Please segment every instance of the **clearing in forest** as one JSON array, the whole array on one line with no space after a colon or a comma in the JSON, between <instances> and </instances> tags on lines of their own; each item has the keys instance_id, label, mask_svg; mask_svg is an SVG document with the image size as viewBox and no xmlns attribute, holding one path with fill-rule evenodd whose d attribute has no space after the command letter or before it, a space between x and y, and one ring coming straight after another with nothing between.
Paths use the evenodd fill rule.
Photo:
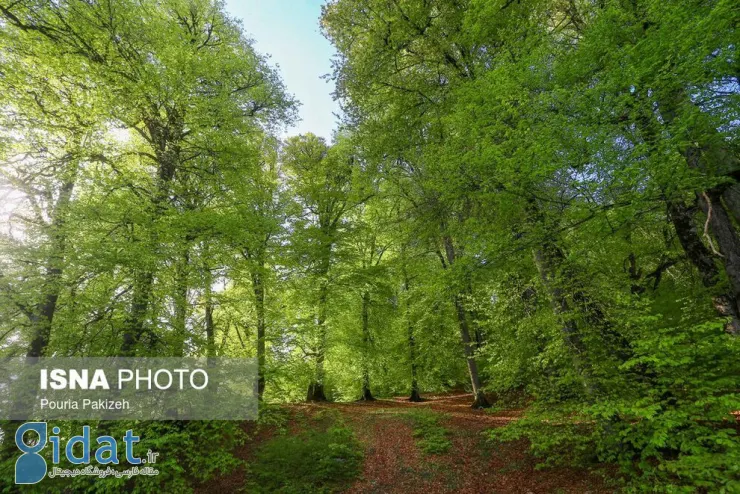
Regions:
<instances>
[{"instance_id":1,"label":"clearing in forest","mask_svg":"<svg viewBox=\"0 0 740 494\"><path fill-rule=\"evenodd\" d=\"M472 394L427 395L422 403L411 403L401 398L346 403L296 404L283 408L267 426L254 433L238 454L247 463L244 468L228 476L219 478L203 486L202 492L243 489L247 492L317 492L379 493L557 493L614 492L601 475L589 471L569 468L536 469L537 459L530 454L526 441L490 444L482 432L505 425L519 416L522 411L514 409L490 411L470 409ZM351 444L343 441L347 434L336 431L351 431L357 452L350 454ZM327 433L325 445L311 431ZM307 451L287 451L301 448L311 443ZM317 452L325 447L327 451L326 458ZM326 466L327 461L345 469L341 472L334 465ZM313 453L318 453L314 464L310 458ZM253 423L247 429L254 431Z\"/></svg>"}]
</instances>

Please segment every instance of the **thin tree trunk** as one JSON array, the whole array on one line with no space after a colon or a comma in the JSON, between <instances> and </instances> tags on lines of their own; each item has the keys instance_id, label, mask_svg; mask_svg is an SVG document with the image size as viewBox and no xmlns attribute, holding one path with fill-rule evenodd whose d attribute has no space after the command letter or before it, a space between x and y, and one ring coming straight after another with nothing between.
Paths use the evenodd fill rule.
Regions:
<instances>
[{"instance_id":1,"label":"thin tree trunk","mask_svg":"<svg viewBox=\"0 0 740 494\"><path fill-rule=\"evenodd\" d=\"M411 387L409 401L414 402L422 402L419 390L418 381L418 377L416 349L416 344L413 325L411 320L410 282L405 262L405 253L402 249L402 268L404 280L404 291L406 295L405 309L405 313L407 328L411 374Z\"/></svg>"},{"instance_id":2,"label":"thin tree trunk","mask_svg":"<svg viewBox=\"0 0 740 494\"><path fill-rule=\"evenodd\" d=\"M416 359L416 345L413 327L413 325L409 319L407 325L409 349L411 366L411 387L409 401L414 402L419 402L423 401L421 397L418 382L418 375Z\"/></svg>"},{"instance_id":3,"label":"thin tree trunk","mask_svg":"<svg viewBox=\"0 0 740 494\"><path fill-rule=\"evenodd\" d=\"M470 316L471 324L473 331L475 346L477 350L483 349L484 342L484 338L483 333L480 326L480 316L477 310L471 308L466 311L469 316ZM472 295L472 288L468 287L468 295Z\"/></svg>"},{"instance_id":4,"label":"thin tree trunk","mask_svg":"<svg viewBox=\"0 0 740 494\"><path fill-rule=\"evenodd\" d=\"M173 352L174 356L183 356L185 352L185 342L187 338L187 322L188 306L187 302L188 288L189 247L186 247L181 258L177 264L176 273L174 301L175 305L174 330L176 334L173 343Z\"/></svg>"},{"instance_id":5,"label":"thin tree trunk","mask_svg":"<svg viewBox=\"0 0 740 494\"><path fill-rule=\"evenodd\" d=\"M460 333L463 344L464 351L474 396L473 408L487 408L491 406L483 393L477 365L474 354L475 352L475 343L471 340L469 327L465 308L462 300L460 294L456 294L453 300L457 316ZM451 237L445 236L443 239L448 266L452 266L456 260L456 256L454 246Z\"/></svg>"},{"instance_id":6,"label":"thin tree trunk","mask_svg":"<svg viewBox=\"0 0 740 494\"><path fill-rule=\"evenodd\" d=\"M461 299L458 295L454 301L457 316L467 364L471 381L474 397L473 408L487 408L491 406L483 393L477 366L474 355L474 351L475 343L471 341L465 309Z\"/></svg>"},{"instance_id":7,"label":"thin tree trunk","mask_svg":"<svg viewBox=\"0 0 740 494\"><path fill-rule=\"evenodd\" d=\"M564 290L560 285L562 284L558 271L564 257L561 250L550 242L546 242L541 248L537 248L534 253L535 261L543 283L550 291L553 310L562 317L563 321L562 331L566 342L578 357L579 367L583 367L579 357L585 353L585 348L575 320L570 317L570 306Z\"/></svg>"},{"instance_id":8,"label":"thin tree trunk","mask_svg":"<svg viewBox=\"0 0 740 494\"><path fill-rule=\"evenodd\" d=\"M209 267L205 265L204 302L204 314L206 334L207 349L207 357L212 358L216 356L215 331L213 316L214 308L212 292L212 287L213 281L211 271Z\"/></svg>"},{"instance_id":9,"label":"thin tree trunk","mask_svg":"<svg viewBox=\"0 0 740 494\"><path fill-rule=\"evenodd\" d=\"M262 273L257 271L264 269L264 263L260 261L260 265L252 274L252 286L254 295L257 320L257 349L258 371L258 395L260 402L263 398L265 385L265 371L266 357L265 334L266 330L265 309L265 291L263 283Z\"/></svg>"},{"instance_id":10,"label":"thin tree trunk","mask_svg":"<svg viewBox=\"0 0 740 494\"><path fill-rule=\"evenodd\" d=\"M52 212L52 219L50 233L52 248L46 263L46 272L43 283L42 299L36 307L26 312L33 332L26 353L26 357L31 358L43 357L50 341L53 322L61 289L61 282L66 254L66 242L67 236L63 230L65 222L66 211L70 203L76 180L76 167L71 179L62 184L59 196ZM7 420L0 428L3 434L2 445L0 452L0 459L8 458L13 453L13 435L17 426L23 421L17 420ZM13 404L13 410L19 414L30 405L22 399ZM21 375L21 379L27 379L31 376Z\"/></svg>"},{"instance_id":11,"label":"thin tree trunk","mask_svg":"<svg viewBox=\"0 0 740 494\"><path fill-rule=\"evenodd\" d=\"M363 345L362 370L362 394L361 399L367 401L375 401L370 389L370 376L369 367L371 340L369 325L369 315L370 295L367 291L362 294L362 323Z\"/></svg>"},{"instance_id":12,"label":"thin tree trunk","mask_svg":"<svg viewBox=\"0 0 740 494\"><path fill-rule=\"evenodd\" d=\"M328 401L325 394L324 383L325 373L324 369L327 341L327 336L326 319L328 299L328 275L330 266L333 243L326 243L323 248L319 273L321 279L319 287L319 294L317 310L317 335L316 364L314 379L309 385L307 396L307 401Z\"/></svg>"},{"instance_id":13,"label":"thin tree trunk","mask_svg":"<svg viewBox=\"0 0 740 494\"><path fill-rule=\"evenodd\" d=\"M75 184L74 178L63 183L60 190L59 196L52 212L51 236L52 250L47 261L46 274L43 284L43 292L42 299L35 310L31 311L29 317L32 328L32 335L26 356L31 357L42 357L50 340L52 325L61 288L60 283L63 272L66 249L66 234L62 231L64 227L66 211L70 203Z\"/></svg>"},{"instance_id":14,"label":"thin tree trunk","mask_svg":"<svg viewBox=\"0 0 740 494\"><path fill-rule=\"evenodd\" d=\"M569 347L574 368L582 377L585 391L587 395L594 395L594 385L587 365L584 361L587 352L577 324L570 314L571 309L565 291L561 285L563 281L560 274L560 269L564 260L564 255L560 248L551 241L545 241L542 246L534 250L534 259L544 285L550 293L550 298L554 313L559 316L562 322L561 330L565 343Z\"/></svg>"},{"instance_id":15,"label":"thin tree trunk","mask_svg":"<svg viewBox=\"0 0 740 494\"><path fill-rule=\"evenodd\" d=\"M136 355L138 343L145 332L145 324L153 283L153 273L147 270L136 274L134 282L134 290L130 312L127 316L124 323L124 330L121 351L121 356L131 357Z\"/></svg>"},{"instance_id":16,"label":"thin tree trunk","mask_svg":"<svg viewBox=\"0 0 740 494\"><path fill-rule=\"evenodd\" d=\"M325 378L324 365L327 341L326 318L326 313L328 297L328 286L326 280L322 280L319 290L318 312L317 319L318 344L316 360L316 368L313 382L310 383L307 394L307 401L319 402L322 401L327 401L324 388L324 376Z\"/></svg>"}]
</instances>

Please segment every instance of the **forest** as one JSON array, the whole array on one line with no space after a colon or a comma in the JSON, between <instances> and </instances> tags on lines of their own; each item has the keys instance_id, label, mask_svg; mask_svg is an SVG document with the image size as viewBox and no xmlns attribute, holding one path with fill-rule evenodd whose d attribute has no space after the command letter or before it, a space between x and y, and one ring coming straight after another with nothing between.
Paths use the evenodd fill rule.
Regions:
<instances>
[{"instance_id":1,"label":"forest","mask_svg":"<svg viewBox=\"0 0 740 494\"><path fill-rule=\"evenodd\" d=\"M460 452L450 420L462 415L480 419L468 453L495 455L513 444L547 471L575 472L600 478L579 486L497 487L485 459L464 473L475 486L355 486L355 492L498 492L740 492L740 54L740 5L734 0L328 0L315 23L336 50L330 75L342 120L331 142L310 133L285 137L300 105L268 58L218 0L0 0L0 356L247 357L257 359L260 419L252 424L224 421L141 422L142 447L162 451L159 477L48 479L37 492L338 492L373 473L369 463L379 450L362 447L375 427L358 430L351 416L358 410L373 410L361 420L401 420L414 453L438 460ZM12 481L17 450L0 443L0 492L22 492ZM446 413L434 412L434 397L461 396ZM100 423L101 430L126 429L125 423ZM79 424L70 421L57 424L71 434ZM504 411L516 419L493 422Z\"/></svg>"}]
</instances>

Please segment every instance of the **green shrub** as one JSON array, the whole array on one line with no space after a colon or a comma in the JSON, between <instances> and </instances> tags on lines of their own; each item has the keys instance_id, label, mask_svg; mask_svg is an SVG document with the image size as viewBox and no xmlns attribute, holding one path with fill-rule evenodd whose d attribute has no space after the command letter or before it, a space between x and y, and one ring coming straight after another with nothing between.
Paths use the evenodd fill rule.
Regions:
<instances>
[{"instance_id":1,"label":"green shrub","mask_svg":"<svg viewBox=\"0 0 740 494\"><path fill-rule=\"evenodd\" d=\"M282 434L287 431L287 427L290 417L288 409L283 406L265 403L261 403L260 408L258 422L258 426L261 428L274 428L278 433Z\"/></svg>"},{"instance_id":2,"label":"green shrub","mask_svg":"<svg viewBox=\"0 0 740 494\"><path fill-rule=\"evenodd\" d=\"M740 376L737 371L737 358L740 342L724 333L721 325L712 323L670 328L651 328L633 340L633 357L620 366L619 374L605 374L597 384L594 396L559 404L542 400L531 407L525 417L507 427L489 432L490 439L501 441L527 438L535 455L544 459L546 465L571 464L585 465L601 463L618 465L626 477L628 490L650 492L740 492L740 441L732 411L740 409Z\"/></svg>"},{"instance_id":3,"label":"green shrub","mask_svg":"<svg viewBox=\"0 0 740 494\"><path fill-rule=\"evenodd\" d=\"M334 425L325 430L307 430L296 436L286 435L275 437L265 444L257 451L255 459L249 466L249 479L248 492L279 492L288 494L334 492L345 486L359 474L363 457L361 446L350 429Z\"/></svg>"},{"instance_id":4,"label":"green shrub","mask_svg":"<svg viewBox=\"0 0 740 494\"><path fill-rule=\"evenodd\" d=\"M152 422L119 421L91 424L87 422L55 421L52 425L60 427L63 438L79 434L83 425L91 425L92 451L96 449L94 437L105 433L120 439L128 428L142 439L134 445L134 454L144 458L148 450L159 453L156 464L151 466L159 470L159 475L127 478L80 476L72 478L46 478L37 485L25 487L23 491L45 493L62 493L69 492L102 493L132 492L136 493L171 492L188 493L199 484L217 476L231 472L242 463L231 453L245 438L237 422L225 421ZM0 464L0 478L13 479L14 465L17 454ZM131 467L123 458L122 443L119 442L118 453L121 463L114 468L120 471ZM63 461L57 466L72 469L76 467L65 461L62 454ZM7 485L0 492L14 492L12 485ZM43 454L50 456L52 447L46 447Z\"/></svg>"},{"instance_id":5,"label":"green shrub","mask_svg":"<svg viewBox=\"0 0 740 494\"><path fill-rule=\"evenodd\" d=\"M427 409L420 409L405 414L411 419L413 428L413 435L417 440L416 444L425 454L442 454L448 451L451 446L449 438L449 431L439 423L444 416Z\"/></svg>"}]
</instances>

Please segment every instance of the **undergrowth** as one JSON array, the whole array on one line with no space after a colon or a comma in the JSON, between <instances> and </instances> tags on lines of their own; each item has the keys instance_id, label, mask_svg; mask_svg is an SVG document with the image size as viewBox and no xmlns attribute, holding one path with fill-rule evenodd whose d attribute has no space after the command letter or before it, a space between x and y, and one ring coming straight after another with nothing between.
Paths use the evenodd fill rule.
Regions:
<instances>
[{"instance_id":1,"label":"undergrowth","mask_svg":"<svg viewBox=\"0 0 740 494\"><path fill-rule=\"evenodd\" d=\"M249 477L246 492L255 493L266 493L279 492L287 494L318 493L329 493L336 492L348 485L360 472L363 456L361 445L354 436L353 432L344 424L338 414L328 411L315 414L305 430L296 435L292 435L285 432L271 439L259 448L254 459L248 466Z\"/></svg>"}]
</instances>

